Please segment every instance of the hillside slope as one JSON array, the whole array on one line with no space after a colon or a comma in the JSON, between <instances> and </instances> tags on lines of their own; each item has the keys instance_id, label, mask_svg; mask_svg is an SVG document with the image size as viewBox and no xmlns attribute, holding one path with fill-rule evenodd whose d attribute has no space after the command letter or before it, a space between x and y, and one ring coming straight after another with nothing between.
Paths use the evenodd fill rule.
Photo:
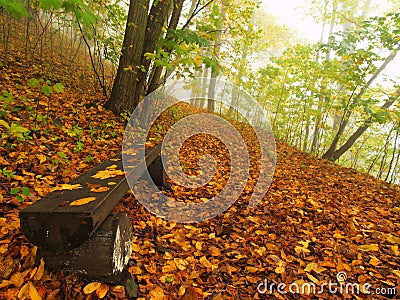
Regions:
<instances>
[{"instance_id":1,"label":"hillside slope","mask_svg":"<svg viewBox=\"0 0 400 300\"><path fill-rule=\"evenodd\" d=\"M232 207L214 219L196 224L184 225L166 221L151 214L129 193L116 209L130 213L135 234L130 272L139 285L139 296L143 299L303 299L308 298L333 299L352 298L379 299L387 296L347 293L344 289L328 290L327 285L346 278L343 284L371 285L370 291L397 286L400 275L399 247L400 239L400 193L398 188L351 169L344 168L300 152L282 143L277 143L277 164L274 178L269 190L261 203L253 209L247 209L247 203L252 190L246 190ZM97 299L96 292L85 296L83 288L87 282L83 282L71 275L49 273L45 265L37 268L33 265L35 249L20 232L17 212L47 193L58 184L65 183L117 152L121 147L123 123L101 107L104 97L89 86L84 90L77 89L75 73L60 64L49 75L43 65L28 64L19 58L18 52L14 50L8 65L0 68L0 85L2 94L0 119L30 130L29 132L1 129L3 136L0 148L1 189L0 196L0 299L30 298L38 299ZM290 287L314 284L319 294L293 293L278 293L278 283L286 284L284 291L291 292ZM108 290L106 299L125 299L128 292L123 286L103 286ZM63 92L53 91L47 96L40 90L40 86L54 86L58 81L66 87ZM171 196L178 198L186 193L173 184ZM189 151L183 156L189 166L193 162L194 154ZM221 147L214 139L206 140L210 148ZM221 183L229 175L221 171ZM33 78L40 80L35 88ZM186 105L180 108L190 110Z\"/></svg>"}]
</instances>

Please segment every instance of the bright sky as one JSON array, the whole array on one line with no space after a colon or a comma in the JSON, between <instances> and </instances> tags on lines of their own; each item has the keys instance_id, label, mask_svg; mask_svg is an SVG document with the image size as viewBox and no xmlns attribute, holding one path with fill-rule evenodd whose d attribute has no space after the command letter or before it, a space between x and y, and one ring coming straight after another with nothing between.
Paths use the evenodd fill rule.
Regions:
<instances>
[{"instance_id":1,"label":"bright sky","mask_svg":"<svg viewBox=\"0 0 400 300\"><path fill-rule=\"evenodd\" d=\"M290 27L295 29L305 38L313 43L318 41L320 37L322 27L318 24L310 17L304 17L304 10L305 0L263 0L263 8L268 12L275 16L279 19L281 24L285 24ZM400 52L394 60L387 67L383 73L388 75L389 77L400 76ZM381 10L385 9L387 1L383 0L372 0L372 5L378 4L377 10ZM382 14L382 12L376 10L372 13Z\"/></svg>"},{"instance_id":2,"label":"bright sky","mask_svg":"<svg viewBox=\"0 0 400 300\"><path fill-rule=\"evenodd\" d=\"M305 1L299 0L263 0L263 8L268 12L276 16L280 20L281 24L285 24L290 27L298 30L301 35L312 42L317 42L319 39L321 31L321 26L315 23L311 17L305 18L302 11L303 10L298 8L305 5Z\"/></svg>"}]
</instances>

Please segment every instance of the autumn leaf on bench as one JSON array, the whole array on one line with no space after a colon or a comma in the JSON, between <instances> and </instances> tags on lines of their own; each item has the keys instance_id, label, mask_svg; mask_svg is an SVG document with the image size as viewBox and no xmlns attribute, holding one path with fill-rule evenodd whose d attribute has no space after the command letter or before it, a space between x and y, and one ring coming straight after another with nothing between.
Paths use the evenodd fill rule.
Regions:
<instances>
[{"instance_id":1,"label":"autumn leaf on bench","mask_svg":"<svg viewBox=\"0 0 400 300\"><path fill-rule=\"evenodd\" d=\"M77 189L82 188L81 184L62 184L58 186L56 186L54 190L73 190Z\"/></svg>"},{"instance_id":2,"label":"autumn leaf on bench","mask_svg":"<svg viewBox=\"0 0 400 300\"><path fill-rule=\"evenodd\" d=\"M74 201L69 204L69 206L79 206L87 204L97 199L95 198L97 197L85 197L87 198L82 198Z\"/></svg>"},{"instance_id":3,"label":"autumn leaf on bench","mask_svg":"<svg viewBox=\"0 0 400 300\"><path fill-rule=\"evenodd\" d=\"M98 179L106 179L118 176L125 175L124 171L116 169L117 166L116 165L112 165L108 167L104 170L99 171L94 175L91 177Z\"/></svg>"},{"instance_id":4,"label":"autumn leaf on bench","mask_svg":"<svg viewBox=\"0 0 400 300\"><path fill-rule=\"evenodd\" d=\"M99 193L109 191L110 189L109 187L103 186L99 184L97 184L87 183L87 187L89 188L91 192L94 192Z\"/></svg>"}]
</instances>

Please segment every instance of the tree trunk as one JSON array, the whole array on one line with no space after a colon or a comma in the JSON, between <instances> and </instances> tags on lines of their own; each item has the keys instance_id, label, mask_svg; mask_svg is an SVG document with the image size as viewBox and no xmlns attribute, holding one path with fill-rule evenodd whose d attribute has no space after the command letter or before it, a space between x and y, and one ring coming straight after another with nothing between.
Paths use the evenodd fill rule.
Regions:
<instances>
[{"instance_id":1,"label":"tree trunk","mask_svg":"<svg viewBox=\"0 0 400 300\"><path fill-rule=\"evenodd\" d=\"M218 74L216 70L213 68L211 73L211 77L208 91L207 110L210 112L214 112L215 108L215 93L216 79ZM217 30L214 44L213 53L216 59L220 58L219 57L220 50L221 46L221 37L222 35L221 30L223 22L223 20L216 29ZM226 11L227 6L229 5L229 1L227 1L227 3L222 3L221 15L222 21L225 17Z\"/></svg>"},{"instance_id":2,"label":"tree trunk","mask_svg":"<svg viewBox=\"0 0 400 300\"><path fill-rule=\"evenodd\" d=\"M110 97L104 106L118 115L119 115L125 111L131 112L138 104L140 97L137 87L139 78L143 51L146 31L147 17L147 13L150 0L138 1L134 0L130 0L130 4L129 8L125 34L123 44L122 54L120 58L116 76Z\"/></svg>"},{"instance_id":3,"label":"tree trunk","mask_svg":"<svg viewBox=\"0 0 400 300\"><path fill-rule=\"evenodd\" d=\"M372 122L372 117L370 117L367 121L354 132L348 139L338 150L334 151L330 157L331 160L335 161L341 157L344 153L348 151L362 134L371 126ZM390 107L399 97L400 96L395 96L397 97L390 97L381 107L382 109L386 109ZM400 88L397 92L398 95L400 92Z\"/></svg>"},{"instance_id":4,"label":"tree trunk","mask_svg":"<svg viewBox=\"0 0 400 300\"><path fill-rule=\"evenodd\" d=\"M172 14L169 23L166 39L169 39L170 37L168 33L171 30L176 30L178 24L179 18L181 14L184 0L174 0L174 5ZM163 67L159 66L156 66L154 70L150 81L148 86L148 90L147 92L148 94L152 92L158 88L160 84Z\"/></svg>"},{"instance_id":5,"label":"tree trunk","mask_svg":"<svg viewBox=\"0 0 400 300\"><path fill-rule=\"evenodd\" d=\"M336 155L334 155L337 145L341 136L345 129L349 121L350 116L352 112L351 107L349 110L345 111L337 133L329 148L322 157L328 159L332 161L336 161L342 154L348 150L345 150L341 155L339 151ZM386 67L395 57L397 53L400 49L400 45L395 49L393 50L380 67L373 75L368 81L361 89L359 93L355 96L352 104L351 105L353 108L358 103L360 99L364 94L373 82ZM390 103L391 98L388 100ZM360 133L361 135L365 130ZM398 98L396 97L394 101Z\"/></svg>"}]
</instances>

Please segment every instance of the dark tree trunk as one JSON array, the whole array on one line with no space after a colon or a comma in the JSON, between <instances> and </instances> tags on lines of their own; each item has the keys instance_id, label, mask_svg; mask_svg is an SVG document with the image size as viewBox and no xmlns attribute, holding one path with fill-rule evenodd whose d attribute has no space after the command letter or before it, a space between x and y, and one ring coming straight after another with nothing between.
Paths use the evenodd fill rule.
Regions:
<instances>
[{"instance_id":1,"label":"dark tree trunk","mask_svg":"<svg viewBox=\"0 0 400 300\"><path fill-rule=\"evenodd\" d=\"M149 4L149 0L144 0L140 1L134 0L130 0L130 4L129 8L125 34L123 44L122 54L120 58L118 69L109 100L106 102L105 107L111 110L117 115L119 115L125 111L132 112L139 102L140 96L137 87L141 69L142 56L144 48L147 21L148 15L147 13Z\"/></svg>"},{"instance_id":2,"label":"dark tree trunk","mask_svg":"<svg viewBox=\"0 0 400 300\"><path fill-rule=\"evenodd\" d=\"M333 161L335 161L341 157L344 153L348 151L362 134L371 126L372 122L372 117L370 117L367 121L355 131L341 147L337 150L332 152L329 158ZM382 109L386 109L390 107L399 97L397 96L395 97L390 97L381 107ZM400 90L399 89L396 93L396 94L400 94Z\"/></svg>"}]
</instances>

